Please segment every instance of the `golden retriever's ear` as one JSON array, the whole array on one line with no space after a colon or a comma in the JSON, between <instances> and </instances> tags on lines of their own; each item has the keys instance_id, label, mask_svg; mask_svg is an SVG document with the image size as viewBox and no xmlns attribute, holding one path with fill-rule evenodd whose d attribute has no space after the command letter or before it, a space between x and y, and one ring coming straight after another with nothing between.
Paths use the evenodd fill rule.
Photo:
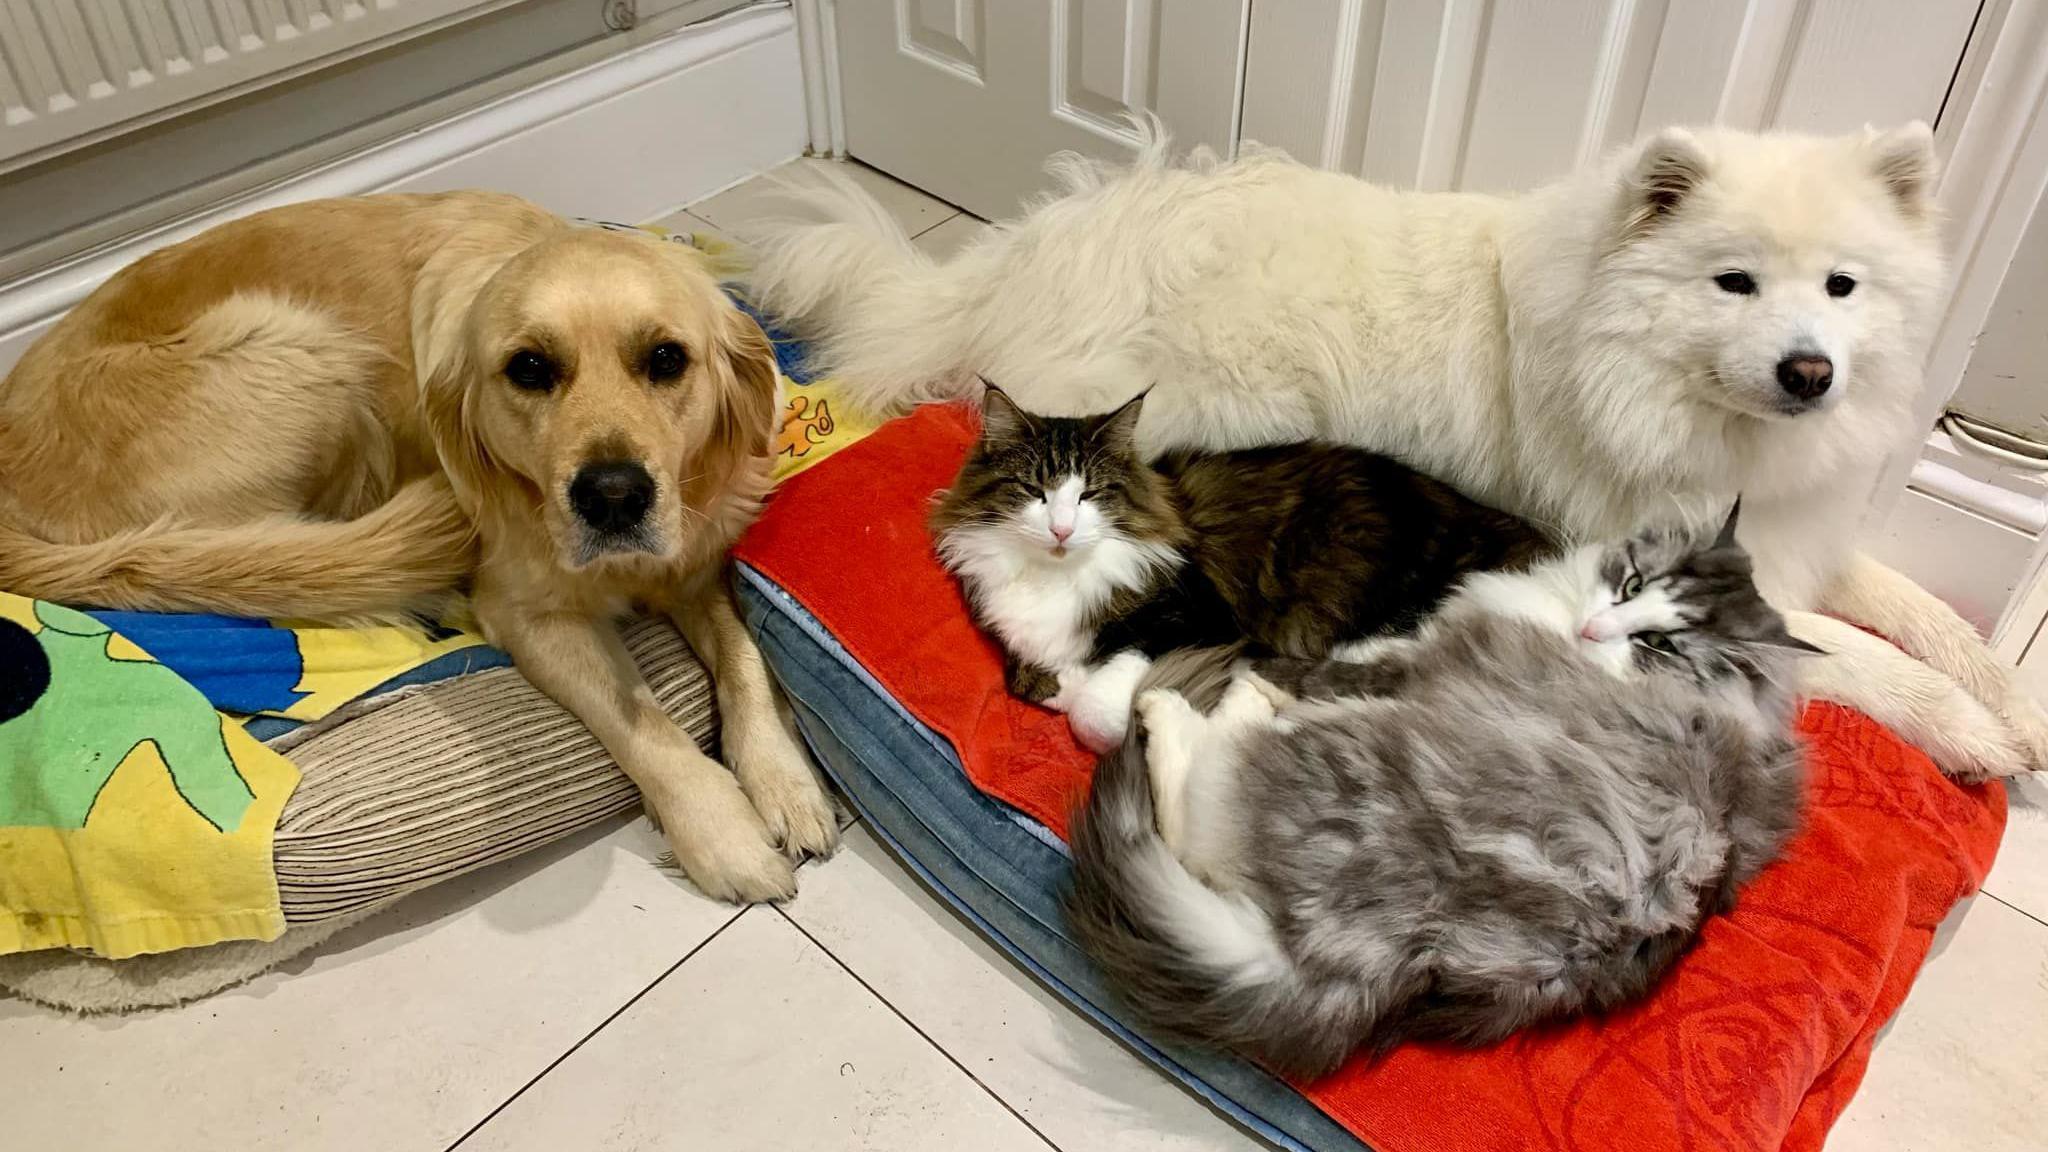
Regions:
<instances>
[{"instance_id":1,"label":"golden retriever's ear","mask_svg":"<svg viewBox=\"0 0 2048 1152\"><path fill-rule=\"evenodd\" d=\"M489 467L488 453L477 434L473 418L475 373L473 363L465 345L459 344L437 363L421 386L425 421L435 450L460 506L474 520L478 515Z\"/></svg>"},{"instance_id":2,"label":"golden retriever's ear","mask_svg":"<svg viewBox=\"0 0 2048 1152\"><path fill-rule=\"evenodd\" d=\"M774 437L778 408L778 370L773 345L759 324L735 306L727 311L719 348L727 367L720 437L741 457L765 456Z\"/></svg>"}]
</instances>

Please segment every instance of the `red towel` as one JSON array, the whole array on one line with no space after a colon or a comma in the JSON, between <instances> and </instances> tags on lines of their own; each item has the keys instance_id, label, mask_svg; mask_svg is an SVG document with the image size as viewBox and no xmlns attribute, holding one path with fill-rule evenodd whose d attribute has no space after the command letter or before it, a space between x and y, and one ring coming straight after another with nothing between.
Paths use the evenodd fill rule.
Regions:
<instances>
[{"instance_id":1,"label":"red towel","mask_svg":"<svg viewBox=\"0 0 2048 1152\"><path fill-rule=\"evenodd\" d=\"M1805 825L1782 860L1760 876L1732 916L1711 920L1698 946L1647 1001L1613 1016L1527 1033L1492 1049L1473 1051L1410 1045L1370 1068L1359 1062L1302 1089L1317 1105L1380 1152L1459 1152L1482 1149L1817 1149L1861 1078L1874 1035L1902 1002L1940 921L1989 869L2005 822L2005 794L2000 786L1961 787L1942 778L1927 758L1866 718L1833 705L1814 704L1800 720L1812 753ZM893 423L785 484L737 554L800 601L907 710L953 742L975 785L1065 835L1069 814L1084 791L1092 759L1072 741L1063 718L1006 695L999 652L971 623L957 588L932 555L925 523L934 495L949 483L973 437L974 417L963 408L931 406Z\"/></svg>"}]
</instances>

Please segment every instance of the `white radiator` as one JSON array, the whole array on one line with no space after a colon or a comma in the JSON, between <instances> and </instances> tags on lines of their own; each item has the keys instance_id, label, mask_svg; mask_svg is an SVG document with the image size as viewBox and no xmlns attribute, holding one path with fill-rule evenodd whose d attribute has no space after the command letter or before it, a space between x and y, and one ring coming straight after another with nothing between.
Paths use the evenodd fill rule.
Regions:
<instances>
[{"instance_id":1,"label":"white radiator","mask_svg":"<svg viewBox=\"0 0 2048 1152\"><path fill-rule=\"evenodd\" d=\"M499 0L0 0L0 172L67 150L135 124L297 74L310 68L514 2Z\"/></svg>"}]
</instances>

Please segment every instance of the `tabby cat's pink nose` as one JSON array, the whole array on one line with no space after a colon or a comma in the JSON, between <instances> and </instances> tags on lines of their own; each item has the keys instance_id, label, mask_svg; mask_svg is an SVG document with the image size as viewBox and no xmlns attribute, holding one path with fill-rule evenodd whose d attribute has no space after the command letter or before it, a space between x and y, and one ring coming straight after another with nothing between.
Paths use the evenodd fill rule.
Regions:
<instances>
[{"instance_id":1,"label":"tabby cat's pink nose","mask_svg":"<svg viewBox=\"0 0 2048 1152\"><path fill-rule=\"evenodd\" d=\"M1072 535L1074 529L1071 525L1065 526L1055 524L1050 527L1056 542L1063 543Z\"/></svg>"}]
</instances>

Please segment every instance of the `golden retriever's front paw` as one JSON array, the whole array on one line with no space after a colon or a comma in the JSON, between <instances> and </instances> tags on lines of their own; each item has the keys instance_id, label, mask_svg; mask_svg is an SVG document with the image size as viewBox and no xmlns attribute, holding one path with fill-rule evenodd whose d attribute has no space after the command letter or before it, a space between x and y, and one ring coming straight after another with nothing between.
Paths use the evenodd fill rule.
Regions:
<instances>
[{"instance_id":1,"label":"golden retriever's front paw","mask_svg":"<svg viewBox=\"0 0 2048 1152\"><path fill-rule=\"evenodd\" d=\"M785 901L796 896L797 883L793 865L789 859L765 841L717 856L694 869L685 862L684 869L699 889L712 898L735 904Z\"/></svg>"},{"instance_id":2,"label":"golden retriever's front paw","mask_svg":"<svg viewBox=\"0 0 2048 1152\"><path fill-rule=\"evenodd\" d=\"M664 807L654 813L662 827L677 866L707 897L737 904L791 899L797 891L793 864L779 852L763 822L744 795L727 778L727 787L694 797L690 803Z\"/></svg>"},{"instance_id":3,"label":"golden retriever's front paw","mask_svg":"<svg viewBox=\"0 0 2048 1152\"><path fill-rule=\"evenodd\" d=\"M794 747L762 764L750 764L737 773L741 786L765 825L771 840L792 858L829 857L839 846L839 829L835 812L815 774Z\"/></svg>"}]
</instances>

